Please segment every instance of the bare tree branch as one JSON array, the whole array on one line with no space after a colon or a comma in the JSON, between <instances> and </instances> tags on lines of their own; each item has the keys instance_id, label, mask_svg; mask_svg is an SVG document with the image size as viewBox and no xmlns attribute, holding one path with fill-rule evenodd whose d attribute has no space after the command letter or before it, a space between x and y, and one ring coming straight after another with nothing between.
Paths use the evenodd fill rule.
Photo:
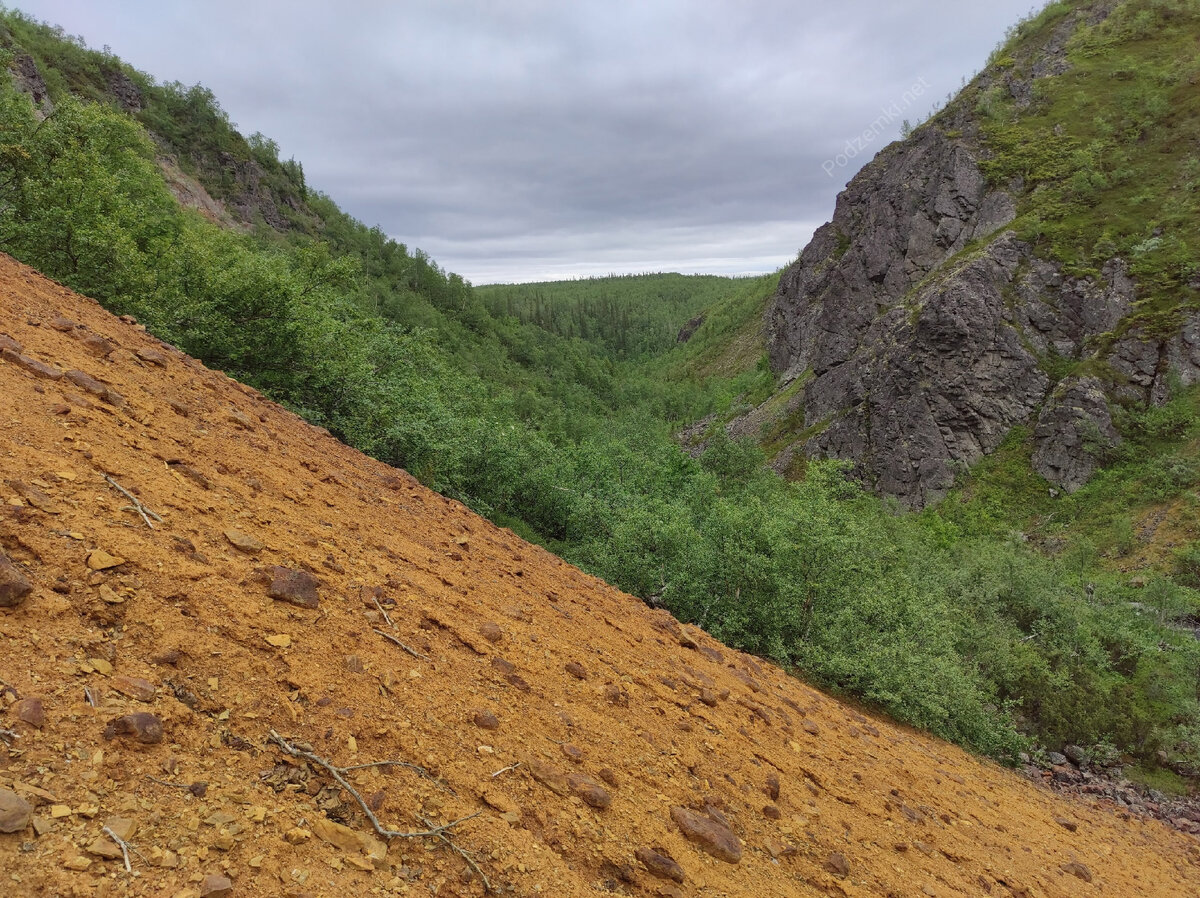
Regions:
<instances>
[{"instance_id":1,"label":"bare tree branch","mask_svg":"<svg viewBox=\"0 0 1200 898\"><path fill-rule=\"evenodd\" d=\"M275 731L270 730L269 740L294 757L302 758L324 769L332 776L342 789L354 798L377 833L385 839L402 838L444 837L444 833L461 823L479 816L479 812L439 825L425 824L431 828L421 831L406 832L388 829L382 825L363 797L346 779L344 774L349 768L337 767L327 760L310 751L288 742ZM379 762L375 765L359 765L362 767L393 763L409 766L403 762Z\"/></svg>"},{"instance_id":2,"label":"bare tree branch","mask_svg":"<svg viewBox=\"0 0 1200 898\"><path fill-rule=\"evenodd\" d=\"M136 511L142 518L148 527L153 530L154 526L151 522L150 518L162 523L163 519L155 512L143 506L141 502L133 494L123 487L112 478L105 474L103 479L131 501L132 506L125 506L126 509Z\"/></svg>"},{"instance_id":3,"label":"bare tree branch","mask_svg":"<svg viewBox=\"0 0 1200 898\"><path fill-rule=\"evenodd\" d=\"M129 850L130 846L109 827L105 825L102 829L102 833L108 836L121 848L126 872L132 872L129 856Z\"/></svg>"},{"instance_id":4,"label":"bare tree branch","mask_svg":"<svg viewBox=\"0 0 1200 898\"><path fill-rule=\"evenodd\" d=\"M420 660L428 660L427 656L421 654L398 639L390 634L373 627L373 631L382 636L389 641L396 645L409 654Z\"/></svg>"}]
</instances>

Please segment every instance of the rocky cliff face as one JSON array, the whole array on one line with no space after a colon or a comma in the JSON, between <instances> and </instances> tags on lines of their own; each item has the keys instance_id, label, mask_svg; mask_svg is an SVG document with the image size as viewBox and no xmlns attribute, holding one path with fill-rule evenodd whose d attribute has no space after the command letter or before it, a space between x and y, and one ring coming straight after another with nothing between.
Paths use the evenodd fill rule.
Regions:
<instances>
[{"instance_id":1,"label":"rocky cliff face","mask_svg":"<svg viewBox=\"0 0 1200 898\"><path fill-rule=\"evenodd\" d=\"M914 508L938 499L952 486L957 473L994 449L1014 425L1028 424L1034 432L1036 470L1057 486L1073 491L1087 481L1105 452L1119 441L1107 403L1113 399L1165 400L1170 377L1189 383L1200 380L1200 317L1188 318L1175 336L1154 336L1131 325L1138 290L1121 258L1110 259L1098 278L1071 278L1010 231L1024 184L989 185L978 164L987 155L966 102L954 105L909 138L885 149L839 195L832 221L822 227L784 275L767 314L769 355L782 387L802 382L795 410L802 411L803 425L773 463L786 472L799 456L848 458L865 484ZM1067 19L1046 47L1050 55L1034 68L1041 78L1061 73L1068 66L1062 52L1074 20ZM1019 106L1032 92L1030 81L984 73L983 83L999 82ZM1065 367L1090 371L1055 382L1054 372ZM1086 12L1091 20L1108 8L1102 4Z\"/></svg>"}]
</instances>

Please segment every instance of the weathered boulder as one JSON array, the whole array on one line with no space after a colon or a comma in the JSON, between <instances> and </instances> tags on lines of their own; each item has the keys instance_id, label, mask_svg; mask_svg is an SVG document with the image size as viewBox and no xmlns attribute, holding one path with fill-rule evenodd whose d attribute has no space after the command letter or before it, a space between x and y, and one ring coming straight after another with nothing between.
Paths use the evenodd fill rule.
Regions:
<instances>
[{"instance_id":1,"label":"weathered boulder","mask_svg":"<svg viewBox=\"0 0 1200 898\"><path fill-rule=\"evenodd\" d=\"M674 807L671 811L671 817L686 838L714 857L731 864L737 864L741 859L743 850L740 840L728 827L710 815L701 814L683 807Z\"/></svg>"}]
</instances>

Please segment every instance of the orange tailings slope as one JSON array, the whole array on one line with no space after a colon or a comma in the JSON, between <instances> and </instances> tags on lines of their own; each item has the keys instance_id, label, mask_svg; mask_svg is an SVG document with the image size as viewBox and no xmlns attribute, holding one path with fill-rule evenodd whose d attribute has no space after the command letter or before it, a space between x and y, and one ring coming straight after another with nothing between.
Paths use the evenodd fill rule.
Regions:
<instances>
[{"instance_id":1,"label":"orange tailings slope","mask_svg":"<svg viewBox=\"0 0 1200 898\"><path fill-rule=\"evenodd\" d=\"M410 831L476 814L447 833L500 895L913 896L1193 896L1200 893L1200 845L1162 825L1048 794L1012 773L928 737L867 716L638 602L327 436L302 420L4 256L0 273L0 508L0 581L17 604L0 617L0 827L2 894L71 896L482 895L484 884L462 856L435 838L375 840L361 808L319 767L269 741L272 729L340 768L392 759L409 765L353 769L344 775L388 828ZM132 846L130 874L106 826ZM145 521L117 484L163 520Z\"/></svg>"}]
</instances>

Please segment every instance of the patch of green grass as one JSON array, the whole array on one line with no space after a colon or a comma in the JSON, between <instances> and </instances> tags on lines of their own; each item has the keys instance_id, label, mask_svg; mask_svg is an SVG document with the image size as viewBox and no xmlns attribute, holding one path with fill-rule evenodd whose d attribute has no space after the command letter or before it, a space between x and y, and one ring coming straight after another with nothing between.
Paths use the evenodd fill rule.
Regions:
<instances>
[{"instance_id":1,"label":"patch of green grass","mask_svg":"<svg viewBox=\"0 0 1200 898\"><path fill-rule=\"evenodd\" d=\"M805 385L811 378L811 370L792 381L788 386L772 395L761 408L764 418L763 428L758 440L768 458L772 457L785 446L795 441L797 432L805 427L803 402L795 402L795 406L788 412L787 407L794 402Z\"/></svg>"},{"instance_id":2,"label":"patch of green grass","mask_svg":"<svg viewBox=\"0 0 1200 898\"><path fill-rule=\"evenodd\" d=\"M1200 483L1200 386L1181 391L1161 407L1134 404L1114 409L1114 421L1123 439L1088 483L1072 495L1054 489L1031 469L1033 442L1029 428L1014 428L995 452L976 465L941 504L922 513L927 522L936 516L939 525L949 524L964 536L1001 536L1016 531L1052 551L1064 551L1073 546L1091 546L1105 565L1125 567L1123 560L1133 555L1189 587L1190 566L1168 545L1159 550L1154 541L1174 541L1200 531L1200 518L1193 508ZM1145 519L1162 519L1173 509L1172 525L1159 536L1156 527L1140 526Z\"/></svg>"},{"instance_id":3,"label":"patch of green grass","mask_svg":"<svg viewBox=\"0 0 1200 898\"><path fill-rule=\"evenodd\" d=\"M776 272L769 275L737 281L717 302L706 308L704 322L688 342L676 346L655 363L656 370L668 378L688 378L703 381L713 378L734 378L758 368L766 350L763 319L768 305L778 285L780 273Z\"/></svg>"},{"instance_id":4,"label":"patch of green grass","mask_svg":"<svg viewBox=\"0 0 1200 898\"><path fill-rule=\"evenodd\" d=\"M1200 296L1190 285L1200 259L1200 164L1193 149L1200 140L1200 92L1194 88L1199 66L1194 48L1200 27L1200 4L1192 0L1128 0L1098 25L1081 25L1068 43L1069 70L1034 82L1034 101L1028 109L1018 109L1013 101L984 93L976 103L981 112L983 141L991 153L981 167L996 186L1024 185L1014 228L1042 254L1061 261L1068 274L1097 277L1106 261L1117 255L1126 261L1139 286L1138 316L1130 322L1160 334L1178 325L1178 311L1200 304ZM1020 29L1003 53L1016 77L1028 77L1053 24L1069 11L1070 4L1054 4Z\"/></svg>"},{"instance_id":5,"label":"patch of green grass","mask_svg":"<svg viewBox=\"0 0 1200 898\"><path fill-rule=\"evenodd\" d=\"M980 460L940 504L923 512L926 518L935 517L952 524L965 536L1004 536L1014 530L1025 530L1031 522L1047 516L1055 510L1049 484L1033 471L1031 463L1033 444L1031 431L1025 427L1014 427L993 453Z\"/></svg>"},{"instance_id":6,"label":"patch of green grass","mask_svg":"<svg viewBox=\"0 0 1200 898\"><path fill-rule=\"evenodd\" d=\"M1140 764L1124 768L1124 777L1132 782L1163 793L1167 795L1177 797L1192 794L1192 782L1188 779L1167 769L1159 767L1149 767Z\"/></svg>"}]
</instances>

